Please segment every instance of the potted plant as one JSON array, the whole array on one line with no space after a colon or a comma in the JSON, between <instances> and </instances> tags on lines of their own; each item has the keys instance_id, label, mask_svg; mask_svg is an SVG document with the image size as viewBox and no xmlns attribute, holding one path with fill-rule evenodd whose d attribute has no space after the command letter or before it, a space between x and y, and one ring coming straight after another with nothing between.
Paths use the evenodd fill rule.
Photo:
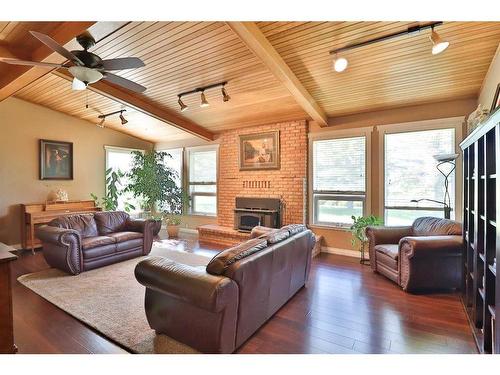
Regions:
<instances>
[{"instance_id":1,"label":"potted plant","mask_svg":"<svg viewBox=\"0 0 500 375\"><path fill-rule=\"evenodd\" d=\"M106 189L106 195L102 197L100 202L96 194L92 193L90 194L92 198L96 203L96 205L100 207L106 211L115 211L118 206L118 199L120 195L123 191L122 185L120 179L126 175L119 170L115 171L111 168L108 168L105 173ZM124 209L127 213L136 208L134 206L128 202L124 202Z\"/></svg>"},{"instance_id":2,"label":"potted plant","mask_svg":"<svg viewBox=\"0 0 500 375\"><path fill-rule=\"evenodd\" d=\"M161 228L161 215L155 215L158 206L162 210L170 211L169 209L182 203L181 190L177 185L176 179L178 178L177 172L170 168L165 163L165 158L172 156L165 152L160 152L152 150L148 152L132 151L133 156L131 170L127 175L129 182L125 190L131 192L135 198L142 198L147 217L156 221L155 230L155 235L158 234Z\"/></svg>"},{"instance_id":3,"label":"potted plant","mask_svg":"<svg viewBox=\"0 0 500 375\"><path fill-rule=\"evenodd\" d=\"M170 238L174 238L178 237L179 232L179 228L182 221L180 215L172 214L166 214L163 219L164 223L165 223L169 239Z\"/></svg>"},{"instance_id":4,"label":"potted plant","mask_svg":"<svg viewBox=\"0 0 500 375\"><path fill-rule=\"evenodd\" d=\"M380 218L373 215L363 217L365 216L354 217L356 216L351 216L353 223L350 229L353 239L352 237L351 243L353 247L359 246L357 247L361 253L361 258L360 263L365 264L369 259L365 258L365 247L368 241L366 234L366 227L371 226L377 226L383 224L383 220Z\"/></svg>"}]
</instances>

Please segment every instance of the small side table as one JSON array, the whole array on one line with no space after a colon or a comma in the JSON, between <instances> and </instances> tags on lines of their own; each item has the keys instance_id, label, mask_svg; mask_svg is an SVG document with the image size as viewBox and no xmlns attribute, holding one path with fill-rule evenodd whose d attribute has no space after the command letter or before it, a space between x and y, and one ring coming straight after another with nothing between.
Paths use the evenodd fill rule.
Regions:
<instances>
[{"instance_id":1,"label":"small side table","mask_svg":"<svg viewBox=\"0 0 500 375\"><path fill-rule=\"evenodd\" d=\"M0 354L13 354L17 352L17 348L14 343L13 326L12 292L11 283L11 275L10 262L16 260L17 256L12 253L15 249L0 242Z\"/></svg>"}]
</instances>

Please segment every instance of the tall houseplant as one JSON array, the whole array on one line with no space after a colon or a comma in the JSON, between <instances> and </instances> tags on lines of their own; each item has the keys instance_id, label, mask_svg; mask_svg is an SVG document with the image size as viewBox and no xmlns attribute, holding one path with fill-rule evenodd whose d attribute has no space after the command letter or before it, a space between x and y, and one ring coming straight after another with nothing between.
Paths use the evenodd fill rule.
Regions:
<instances>
[{"instance_id":1,"label":"tall houseplant","mask_svg":"<svg viewBox=\"0 0 500 375\"><path fill-rule=\"evenodd\" d=\"M154 217L157 208L162 211L170 211L181 204L182 200L181 190L177 185L176 180L179 174L165 164L165 158L171 158L170 153L153 151L143 153L138 151L133 151L132 167L127 176L129 180L126 190L131 192L135 198L140 198L144 201L145 209L150 217Z\"/></svg>"},{"instance_id":2,"label":"tall houseplant","mask_svg":"<svg viewBox=\"0 0 500 375\"><path fill-rule=\"evenodd\" d=\"M101 207L106 211L115 211L118 207L118 199L120 195L123 191L125 187L122 186L121 179L126 175L119 170L113 170L112 168L108 168L105 172L106 194L103 198L102 196L100 203L96 194L92 193L90 194L92 198L96 203L96 205ZM135 209L135 206L125 201L124 206L125 211L128 212Z\"/></svg>"},{"instance_id":3,"label":"tall houseplant","mask_svg":"<svg viewBox=\"0 0 500 375\"><path fill-rule=\"evenodd\" d=\"M352 236L351 244L354 247L358 246L358 248L361 253L361 258L360 263L364 264L369 260L365 256L365 248L368 241L366 234L366 228L369 226L376 226L384 224L381 218L372 215L364 217L365 216L354 217L356 216L351 216L353 223L350 229Z\"/></svg>"}]
</instances>

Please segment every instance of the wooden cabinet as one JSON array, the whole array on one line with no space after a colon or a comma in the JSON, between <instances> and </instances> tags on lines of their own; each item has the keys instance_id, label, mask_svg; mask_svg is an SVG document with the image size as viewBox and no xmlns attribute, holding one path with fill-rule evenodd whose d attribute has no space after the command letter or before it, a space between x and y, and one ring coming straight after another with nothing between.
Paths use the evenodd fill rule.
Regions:
<instances>
[{"instance_id":1,"label":"wooden cabinet","mask_svg":"<svg viewBox=\"0 0 500 375\"><path fill-rule=\"evenodd\" d=\"M464 229L463 278L463 300L479 351L485 353L500 353L500 331L495 319L499 311L497 304L500 299L500 289L499 280L496 276L499 270L498 261L500 254L500 207L495 199L500 190L500 181L497 181L497 169L500 173L500 111L497 111L477 129L466 138L460 145L463 151L463 191L464 197L463 225Z\"/></svg>"},{"instance_id":2,"label":"wooden cabinet","mask_svg":"<svg viewBox=\"0 0 500 375\"><path fill-rule=\"evenodd\" d=\"M15 249L0 243L0 354L11 354L16 353L17 349L14 343L13 328L12 292L11 287L11 279L10 262L18 258L18 257L10 252Z\"/></svg>"}]
</instances>

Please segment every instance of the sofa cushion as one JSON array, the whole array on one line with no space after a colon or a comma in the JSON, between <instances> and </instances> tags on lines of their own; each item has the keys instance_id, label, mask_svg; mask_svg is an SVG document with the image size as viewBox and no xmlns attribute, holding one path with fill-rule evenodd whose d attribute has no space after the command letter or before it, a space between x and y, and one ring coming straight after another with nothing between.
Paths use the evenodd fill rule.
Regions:
<instances>
[{"instance_id":1,"label":"sofa cushion","mask_svg":"<svg viewBox=\"0 0 500 375\"><path fill-rule=\"evenodd\" d=\"M267 238L267 243L270 245L280 242L290 237L291 235L289 230L284 228L282 228L271 232L268 232L270 233L263 238Z\"/></svg>"},{"instance_id":2,"label":"sofa cushion","mask_svg":"<svg viewBox=\"0 0 500 375\"><path fill-rule=\"evenodd\" d=\"M381 264L395 271L398 271L398 259L393 257L381 252L377 252L376 258L377 260L377 265Z\"/></svg>"},{"instance_id":3,"label":"sofa cushion","mask_svg":"<svg viewBox=\"0 0 500 375\"><path fill-rule=\"evenodd\" d=\"M78 231L81 237L84 238L98 236L98 232L95 220L93 214L79 214L81 215L66 216L62 216L52 220L48 225L65 229L72 229Z\"/></svg>"},{"instance_id":4,"label":"sofa cushion","mask_svg":"<svg viewBox=\"0 0 500 375\"><path fill-rule=\"evenodd\" d=\"M98 212L94 214L95 220L97 224L97 228L100 235L107 235L111 233L125 231L127 226L127 222L129 218L129 214L125 212L119 211L109 211L105 212Z\"/></svg>"},{"instance_id":5,"label":"sofa cushion","mask_svg":"<svg viewBox=\"0 0 500 375\"><path fill-rule=\"evenodd\" d=\"M389 257L395 260L399 259L398 258L399 249L399 245L395 244L380 244L373 247L376 252L384 254Z\"/></svg>"},{"instance_id":6,"label":"sofa cushion","mask_svg":"<svg viewBox=\"0 0 500 375\"><path fill-rule=\"evenodd\" d=\"M82 239L81 243L84 250L93 248L105 245L114 244L117 242L114 238L106 236L96 236L94 237L89 237Z\"/></svg>"},{"instance_id":7,"label":"sofa cushion","mask_svg":"<svg viewBox=\"0 0 500 375\"><path fill-rule=\"evenodd\" d=\"M420 217L415 220L412 227L413 236L425 236L448 235L462 235L462 227L460 223L452 220L432 217Z\"/></svg>"},{"instance_id":8,"label":"sofa cushion","mask_svg":"<svg viewBox=\"0 0 500 375\"><path fill-rule=\"evenodd\" d=\"M134 239L138 239L143 238L143 234L139 232L134 232L124 231L126 232L109 233L107 236L111 237L115 239L117 243L127 241Z\"/></svg>"},{"instance_id":9,"label":"sofa cushion","mask_svg":"<svg viewBox=\"0 0 500 375\"><path fill-rule=\"evenodd\" d=\"M266 248L268 243L265 239L255 238L242 243L231 248L225 250L213 257L206 267L207 272L214 275L222 275L227 268L232 264L253 254Z\"/></svg>"},{"instance_id":10,"label":"sofa cushion","mask_svg":"<svg viewBox=\"0 0 500 375\"><path fill-rule=\"evenodd\" d=\"M143 247L143 239L141 238L134 238L136 239L131 239L126 241L120 242L116 244L116 252L128 251L132 249L138 249Z\"/></svg>"},{"instance_id":11,"label":"sofa cushion","mask_svg":"<svg viewBox=\"0 0 500 375\"><path fill-rule=\"evenodd\" d=\"M104 257L112 257L116 252L116 244L109 244L107 245L103 245L92 248L84 249L82 252L84 260L85 260Z\"/></svg>"},{"instance_id":12,"label":"sofa cushion","mask_svg":"<svg viewBox=\"0 0 500 375\"><path fill-rule=\"evenodd\" d=\"M307 228L305 225L301 224L290 224L281 228L281 229L285 229L289 231L292 236L296 234L304 231L308 229Z\"/></svg>"}]
</instances>

